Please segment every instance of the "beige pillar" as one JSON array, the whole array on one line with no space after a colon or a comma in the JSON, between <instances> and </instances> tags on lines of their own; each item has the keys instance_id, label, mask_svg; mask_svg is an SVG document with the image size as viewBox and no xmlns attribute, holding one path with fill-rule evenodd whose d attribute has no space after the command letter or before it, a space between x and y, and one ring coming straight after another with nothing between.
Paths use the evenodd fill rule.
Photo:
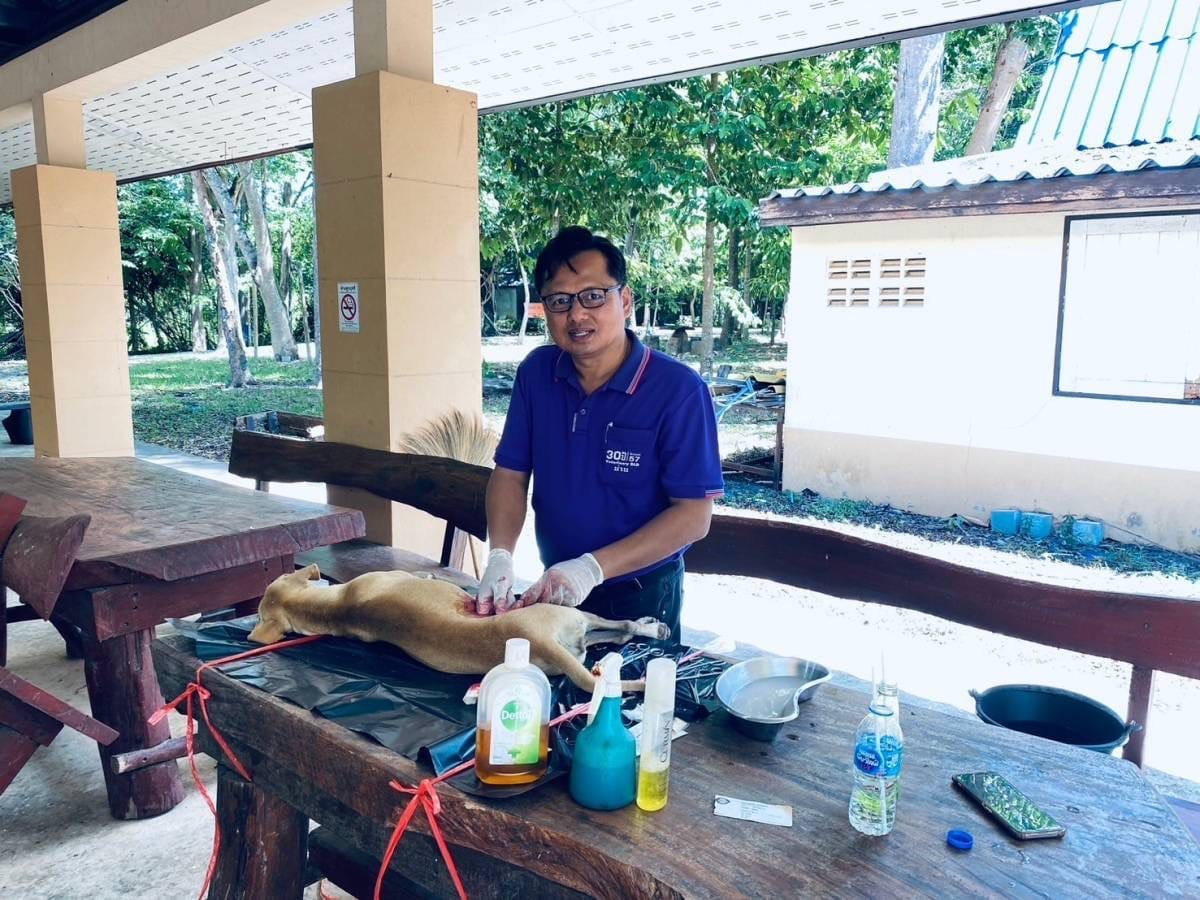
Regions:
<instances>
[{"instance_id":1,"label":"beige pillar","mask_svg":"<svg viewBox=\"0 0 1200 900\"><path fill-rule=\"evenodd\" d=\"M356 75L385 71L422 81L433 82L433 3L428 0L353 0L353 15Z\"/></svg>"},{"instance_id":2,"label":"beige pillar","mask_svg":"<svg viewBox=\"0 0 1200 900\"><path fill-rule=\"evenodd\" d=\"M474 95L385 71L373 71L313 91L313 123L319 265L321 288L326 439L394 451L401 436L453 407L477 413L481 405L481 360L479 336L477 102ZM369 537L437 557L443 525L427 515L353 490L330 488L330 502L354 506L366 512ZM355 283L360 311L357 332L342 329L340 284ZM390 15L402 5L389 1Z\"/></svg>"},{"instance_id":3,"label":"beige pillar","mask_svg":"<svg viewBox=\"0 0 1200 900\"><path fill-rule=\"evenodd\" d=\"M40 456L117 456L134 454L115 176L111 173L85 171L82 110L77 102L38 97L33 101L38 164L11 172L36 454Z\"/></svg>"}]
</instances>

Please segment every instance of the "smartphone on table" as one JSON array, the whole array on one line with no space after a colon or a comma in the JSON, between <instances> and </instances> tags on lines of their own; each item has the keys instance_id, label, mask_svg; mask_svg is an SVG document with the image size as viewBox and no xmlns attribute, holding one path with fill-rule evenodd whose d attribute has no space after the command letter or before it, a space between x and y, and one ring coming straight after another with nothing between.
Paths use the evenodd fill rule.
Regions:
<instances>
[{"instance_id":1,"label":"smartphone on table","mask_svg":"<svg viewBox=\"0 0 1200 900\"><path fill-rule=\"evenodd\" d=\"M1000 822L1011 834L1022 840L1063 837L1066 829L1038 807L1001 775L993 771L954 775L952 781L955 787L977 802L985 811Z\"/></svg>"}]
</instances>

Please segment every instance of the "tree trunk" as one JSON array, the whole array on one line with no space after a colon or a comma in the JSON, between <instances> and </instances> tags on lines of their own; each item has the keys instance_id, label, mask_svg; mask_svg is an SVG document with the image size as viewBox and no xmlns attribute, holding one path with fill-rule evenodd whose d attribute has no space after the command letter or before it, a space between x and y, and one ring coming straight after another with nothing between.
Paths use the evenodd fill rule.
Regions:
<instances>
[{"instance_id":1,"label":"tree trunk","mask_svg":"<svg viewBox=\"0 0 1200 900\"><path fill-rule=\"evenodd\" d=\"M255 284L252 279L247 292L248 308L251 337L250 342L253 356L256 360L259 355L260 332L258 310L259 306L258 295Z\"/></svg>"},{"instance_id":2,"label":"tree trunk","mask_svg":"<svg viewBox=\"0 0 1200 900\"><path fill-rule=\"evenodd\" d=\"M728 249L728 287L736 290L739 286L740 243L738 229L732 227L729 232ZM732 346L738 331L738 326L732 305L726 305L722 328L722 347L727 349Z\"/></svg>"},{"instance_id":3,"label":"tree trunk","mask_svg":"<svg viewBox=\"0 0 1200 900\"><path fill-rule=\"evenodd\" d=\"M519 339L522 345L525 341L530 309L530 290L527 272L524 266L520 249L515 232L512 236L514 250L520 276L523 292L524 302L521 320L518 332Z\"/></svg>"},{"instance_id":4,"label":"tree trunk","mask_svg":"<svg viewBox=\"0 0 1200 900\"><path fill-rule=\"evenodd\" d=\"M237 272L236 253L228 227L223 234L205 187L205 179L199 172L192 172L193 186L205 228L216 278L218 299L217 308L219 325L227 348L230 370L230 386L237 388L245 387L251 380L241 329L241 321L237 301Z\"/></svg>"},{"instance_id":5,"label":"tree trunk","mask_svg":"<svg viewBox=\"0 0 1200 900\"><path fill-rule=\"evenodd\" d=\"M900 56L895 87L891 136L888 163L889 168L923 164L933 160L935 150L940 106L939 99L944 51L944 35L940 33L903 40L900 44Z\"/></svg>"},{"instance_id":6,"label":"tree trunk","mask_svg":"<svg viewBox=\"0 0 1200 900\"><path fill-rule=\"evenodd\" d=\"M271 334L272 350L276 361L289 362L296 360L298 356L289 318L286 312L275 273L273 253L261 185L255 177L250 163L239 163L239 171L245 185L244 194L253 231L257 262L258 282Z\"/></svg>"},{"instance_id":7,"label":"tree trunk","mask_svg":"<svg viewBox=\"0 0 1200 900\"><path fill-rule=\"evenodd\" d=\"M310 332L309 315L305 297L303 278L297 280L298 284L299 306L302 319L302 330L306 358L312 360L312 352L310 342L311 337Z\"/></svg>"},{"instance_id":8,"label":"tree trunk","mask_svg":"<svg viewBox=\"0 0 1200 900\"><path fill-rule=\"evenodd\" d=\"M191 345L193 353L202 353L207 351L207 339L203 316L203 299L201 293L203 273L201 259L202 246L199 231L193 227L190 232L191 268L189 282L189 292L191 304Z\"/></svg>"},{"instance_id":9,"label":"tree trunk","mask_svg":"<svg viewBox=\"0 0 1200 900\"><path fill-rule=\"evenodd\" d=\"M743 291L743 304L746 310L753 312L751 293L752 265L753 254L752 253L752 247L753 231L747 233L744 243L745 251L745 261L742 273Z\"/></svg>"},{"instance_id":10,"label":"tree trunk","mask_svg":"<svg viewBox=\"0 0 1200 900\"><path fill-rule=\"evenodd\" d=\"M1030 48L1023 40L1012 35L1011 26L1006 32L1006 38L998 47L992 78L986 93L977 122L964 155L972 155L990 152L993 148L1011 99L1012 94L1030 54Z\"/></svg>"},{"instance_id":11,"label":"tree trunk","mask_svg":"<svg viewBox=\"0 0 1200 900\"><path fill-rule=\"evenodd\" d=\"M713 190L717 183L716 166L716 153L718 144L717 129L717 109L714 103L708 115L708 134L705 139L704 150L707 179L707 188L705 200L705 241L703 251L703 282L701 360L700 371L702 375L711 375L713 371L713 337L715 289L714 279L716 222L713 204ZM715 94L720 85L720 73L711 73L708 80L709 94Z\"/></svg>"},{"instance_id":12,"label":"tree trunk","mask_svg":"<svg viewBox=\"0 0 1200 900\"><path fill-rule=\"evenodd\" d=\"M636 210L632 205L629 211L629 215L627 229L624 241L623 253L628 263L634 255L634 251L636 244ZM631 304L631 313L632 321L629 323L631 327L636 329L637 325L637 307L636 300Z\"/></svg>"},{"instance_id":13,"label":"tree trunk","mask_svg":"<svg viewBox=\"0 0 1200 900\"><path fill-rule=\"evenodd\" d=\"M314 384L319 387L323 385L322 362L322 332L319 267L319 255L315 244L317 208L314 201L314 244L312 256L313 262L313 281L311 299L313 310L313 341L315 365L314 370Z\"/></svg>"},{"instance_id":14,"label":"tree trunk","mask_svg":"<svg viewBox=\"0 0 1200 900\"><path fill-rule=\"evenodd\" d=\"M703 251L703 293L701 317L702 321L701 362L700 371L702 375L711 375L713 370L714 356L713 348L714 290L714 269L716 220L710 197L706 198L705 237Z\"/></svg>"}]
</instances>

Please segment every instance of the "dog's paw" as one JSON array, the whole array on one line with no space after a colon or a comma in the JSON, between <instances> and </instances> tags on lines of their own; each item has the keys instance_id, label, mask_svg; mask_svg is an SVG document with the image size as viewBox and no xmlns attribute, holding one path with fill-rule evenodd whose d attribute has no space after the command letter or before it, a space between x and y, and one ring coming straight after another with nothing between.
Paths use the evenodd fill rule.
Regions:
<instances>
[{"instance_id":1,"label":"dog's paw","mask_svg":"<svg viewBox=\"0 0 1200 900\"><path fill-rule=\"evenodd\" d=\"M671 635L671 631L669 627L652 617L648 616L636 620L637 623L644 626L650 626L652 632L644 635L646 636L661 640L667 640Z\"/></svg>"}]
</instances>

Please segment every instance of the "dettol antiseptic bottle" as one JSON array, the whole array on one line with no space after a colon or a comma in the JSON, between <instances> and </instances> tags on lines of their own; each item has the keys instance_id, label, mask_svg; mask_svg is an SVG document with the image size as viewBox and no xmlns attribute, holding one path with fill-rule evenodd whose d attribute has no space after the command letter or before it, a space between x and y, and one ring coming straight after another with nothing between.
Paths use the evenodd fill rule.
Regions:
<instances>
[{"instance_id":1,"label":"dettol antiseptic bottle","mask_svg":"<svg viewBox=\"0 0 1200 900\"><path fill-rule=\"evenodd\" d=\"M481 685L477 711L476 770L477 778L488 784L507 785L530 783L544 775L548 766L548 744L550 709L550 685L542 671L529 663L529 642L523 638L511 638L506 643L504 662L487 673Z\"/></svg>"}]
</instances>

